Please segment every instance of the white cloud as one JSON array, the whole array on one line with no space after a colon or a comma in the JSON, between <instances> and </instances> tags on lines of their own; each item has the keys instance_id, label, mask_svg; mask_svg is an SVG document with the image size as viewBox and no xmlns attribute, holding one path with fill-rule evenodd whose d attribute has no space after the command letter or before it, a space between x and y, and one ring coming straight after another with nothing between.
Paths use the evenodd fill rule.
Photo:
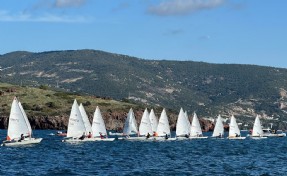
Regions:
<instances>
[{"instance_id":1,"label":"white cloud","mask_svg":"<svg viewBox=\"0 0 287 176\"><path fill-rule=\"evenodd\" d=\"M55 0L54 5L54 7L59 8L74 7L79 7L85 4L86 2L86 0Z\"/></svg>"},{"instance_id":2,"label":"white cloud","mask_svg":"<svg viewBox=\"0 0 287 176\"><path fill-rule=\"evenodd\" d=\"M161 16L178 15L183 15L198 11L210 9L215 8L223 4L225 0L166 0L157 5L151 6L149 7L148 12L152 14Z\"/></svg>"},{"instance_id":3,"label":"white cloud","mask_svg":"<svg viewBox=\"0 0 287 176\"><path fill-rule=\"evenodd\" d=\"M0 22L46 22L65 23L83 23L91 21L88 18L79 16L68 16L62 15L48 14L44 14L40 16L36 16L26 13L24 13L12 14L7 11L0 11Z\"/></svg>"}]
</instances>

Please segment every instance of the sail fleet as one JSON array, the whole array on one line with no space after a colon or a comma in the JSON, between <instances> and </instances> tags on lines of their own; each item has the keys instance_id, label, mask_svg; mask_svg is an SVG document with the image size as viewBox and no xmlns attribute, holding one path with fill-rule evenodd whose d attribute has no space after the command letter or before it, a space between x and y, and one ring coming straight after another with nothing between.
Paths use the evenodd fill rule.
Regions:
<instances>
[{"instance_id":1,"label":"sail fleet","mask_svg":"<svg viewBox=\"0 0 287 176\"><path fill-rule=\"evenodd\" d=\"M153 109L149 112L146 107L142 116L141 121L138 127L132 107L128 113L124 124L123 133L113 133L113 135L119 135L118 140L136 140L145 141L156 140L161 141L197 139L205 139L209 137L203 136L202 129L196 113L194 111L191 123L186 111L181 108L179 112L176 126L175 137L171 137L171 132L168 117L165 109L163 109L159 119L156 116ZM97 106L93 116L92 125L90 122L87 114L82 104L79 105L75 99L71 109L67 131L67 135L61 142L104 141L113 141L117 138L109 138L101 112L99 107ZM34 144L42 142L42 138L33 138L32 129L26 114L21 104L16 97L13 100L10 113L7 134L7 139L1 145L8 146ZM245 139L247 138L242 136L235 118L233 114L230 119L229 127L229 131L227 139ZM252 139L262 139L267 138L262 128L259 117L257 114L253 127L251 135L246 135ZM213 133L210 138L215 139L224 139L224 126L220 114L217 118ZM276 135L274 134L269 134L268 137L283 137L287 135L284 133Z\"/></svg>"}]
</instances>

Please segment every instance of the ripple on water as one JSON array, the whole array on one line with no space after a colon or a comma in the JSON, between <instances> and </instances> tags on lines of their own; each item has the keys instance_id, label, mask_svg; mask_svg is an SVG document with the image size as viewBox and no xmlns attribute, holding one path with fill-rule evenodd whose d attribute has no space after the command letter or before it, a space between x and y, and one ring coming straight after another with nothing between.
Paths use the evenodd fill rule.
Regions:
<instances>
[{"instance_id":1,"label":"ripple on water","mask_svg":"<svg viewBox=\"0 0 287 176\"><path fill-rule=\"evenodd\" d=\"M204 175L285 175L287 168L285 165L287 157L287 138L259 140L253 140L247 139L242 141L222 140L213 140L209 139L203 140L172 141L166 142L139 142L125 141L103 142L89 142L77 144L61 143L61 137L53 136L46 136L52 131L39 131L35 130L35 135L45 138L42 143L34 146L16 147L0 147L0 175L103 175ZM3 136L6 130L2 130Z\"/></svg>"}]
</instances>

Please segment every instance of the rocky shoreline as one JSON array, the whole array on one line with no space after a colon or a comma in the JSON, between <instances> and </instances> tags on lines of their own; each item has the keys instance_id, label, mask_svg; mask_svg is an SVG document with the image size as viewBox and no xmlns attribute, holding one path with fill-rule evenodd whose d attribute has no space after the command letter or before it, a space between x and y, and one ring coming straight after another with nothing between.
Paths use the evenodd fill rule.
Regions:
<instances>
[{"instance_id":1,"label":"rocky shoreline","mask_svg":"<svg viewBox=\"0 0 287 176\"><path fill-rule=\"evenodd\" d=\"M68 123L69 115L49 116L29 116L28 114L28 118L33 129L47 129L62 130L66 130L67 128ZM123 128L124 124L127 114L126 112L103 112L102 115L104 119L106 126L107 130L112 130L121 131ZM215 124L212 122L208 120L203 119L199 119L201 126L203 131L207 132L208 131L213 131ZM169 117L170 125L172 131L176 130L176 125L177 115L173 114L172 113ZM3 129L7 129L8 125L8 116L1 116L0 119L0 128ZM137 119L138 125L139 125L143 111L135 111L136 121ZM92 121L92 114L89 114L89 119L91 123ZM228 126L225 126L226 131L228 128ZM191 122L192 118L190 115L190 120Z\"/></svg>"}]
</instances>

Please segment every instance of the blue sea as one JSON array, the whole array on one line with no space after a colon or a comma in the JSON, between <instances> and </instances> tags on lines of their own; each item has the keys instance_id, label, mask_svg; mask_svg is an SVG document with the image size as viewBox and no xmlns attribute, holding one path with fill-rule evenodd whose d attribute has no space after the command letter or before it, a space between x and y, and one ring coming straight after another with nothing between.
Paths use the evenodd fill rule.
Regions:
<instances>
[{"instance_id":1,"label":"blue sea","mask_svg":"<svg viewBox=\"0 0 287 176\"><path fill-rule=\"evenodd\" d=\"M57 132L52 130L34 130L34 136L44 138L40 144L30 146L12 147L0 147L0 175L95 175L194 175L260 175L264 176L273 175L287 175L287 138L271 138L259 140L253 140L249 139L243 140L211 139L161 142L151 141L147 142L125 141L120 140L112 142L87 142L75 144L65 143L61 142L62 137L48 135L48 134ZM0 130L0 138L5 138L7 130ZM211 133L206 133L203 135L211 135Z\"/></svg>"}]
</instances>

